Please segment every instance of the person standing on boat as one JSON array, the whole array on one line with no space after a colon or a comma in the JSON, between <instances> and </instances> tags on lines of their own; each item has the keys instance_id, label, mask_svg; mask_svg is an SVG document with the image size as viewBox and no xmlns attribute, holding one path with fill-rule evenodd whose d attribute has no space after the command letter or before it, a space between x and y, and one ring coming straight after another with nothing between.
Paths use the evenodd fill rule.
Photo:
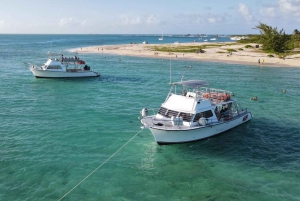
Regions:
<instances>
[{"instance_id":1,"label":"person standing on boat","mask_svg":"<svg viewBox=\"0 0 300 201\"><path fill-rule=\"evenodd\" d=\"M220 120L221 116L220 112L218 111L218 107L215 108L215 113L218 120Z\"/></svg>"},{"instance_id":2,"label":"person standing on boat","mask_svg":"<svg viewBox=\"0 0 300 201\"><path fill-rule=\"evenodd\" d=\"M223 106L222 110L220 112L222 117L224 117L228 116L228 111L226 107L227 106Z\"/></svg>"}]
</instances>

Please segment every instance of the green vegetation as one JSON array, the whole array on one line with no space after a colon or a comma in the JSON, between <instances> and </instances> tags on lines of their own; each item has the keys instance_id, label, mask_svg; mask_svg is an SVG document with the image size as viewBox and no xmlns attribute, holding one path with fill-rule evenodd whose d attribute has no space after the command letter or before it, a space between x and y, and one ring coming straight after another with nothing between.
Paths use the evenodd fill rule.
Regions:
<instances>
[{"instance_id":1,"label":"green vegetation","mask_svg":"<svg viewBox=\"0 0 300 201\"><path fill-rule=\"evenodd\" d=\"M250 45L246 45L245 48L254 48Z\"/></svg>"},{"instance_id":2,"label":"green vegetation","mask_svg":"<svg viewBox=\"0 0 300 201\"><path fill-rule=\"evenodd\" d=\"M231 44L204 44L206 45L190 46L186 45L172 46L173 45L165 46L159 46L149 47L150 49L154 51L171 52L191 53L202 53L206 52L202 49L214 48L215 47L219 47L227 45L233 45Z\"/></svg>"},{"instance_id":3,"label":"green vegetation","mask_svg":"<svg viewBox=\"0 0 300 201\"><path fill-rule=\"evenodd\" d=\"M238 50L243 50L243 48L239 48Z\"/></svg>"},{"instance_id":4,"label":"green vegetation","mask_svg":"<svg viewBox=\"0 0 300 201\"><path fill-rule=\"evenodd\" d=\"M296 29L295 29L293 34L291 35L286 34L282 28L279 32L276 27L274 28L260 22L260 23L254 28L259 30L260 31L260 35L252 35L245 39L238 41L240 43L257 43L262 44L262 50L267 53L273 53L278 54L283 53L290 52L289 50L300 47L300 32Z\"/></svg>"},{"instance_id":5,"label":"green vegetation","mask_svg":"<svg viewBox=\"0 0 300 201\"><path fill-rule=\"evenodd\" d=\"M275 57L273 55L269 54L269 55L266 56L270 57Z\"/></svg>"},{"instance_id":6,"label":"green vegetation","mask_svg":"<svg viewBox=\"0 0 300 201\"><path fill-rule=\"evenodd\" d=\"M237 52L237 50L233 49L227 49L227 52Z\"/></svg>"}]
</instances>

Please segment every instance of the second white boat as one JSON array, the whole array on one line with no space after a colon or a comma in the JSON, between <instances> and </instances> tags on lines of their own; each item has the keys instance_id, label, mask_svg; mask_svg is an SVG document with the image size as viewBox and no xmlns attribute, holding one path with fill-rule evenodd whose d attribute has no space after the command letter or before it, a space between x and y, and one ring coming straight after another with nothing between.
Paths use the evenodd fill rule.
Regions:
<instances>
[{"instance_id":1,"label":"second white boat","mask_svg":"<svg viewBox=\"0 0 300 201\"><path fill-rule=\"evenodd\" d=\"M85 61L81 60L77 56L73 57L63 57L63 55L62 54L58 54L48 53L49 57L47 61L44 65L40 66L34 65L30 67L31 72L33 73L35 77L40 78L71 78L92 77L97 77L101 75L97 72L93 71L88 65L86 65ZM57 58L53 58L53 56L60 56Z\"/></svg>"},{"instance_id":2,"label":"second white boat","mask_svg":"<svg viewBox=\"0 0 300 201\"><path fill-rule=\"evenodd\" d=\"M232 92L220 89L210 88L207 82L200 80L190 80L188 81L184 81L172 83L170 91L165 101L161 106L157 113L152 115L148 116L148 109L144 108L141 112L141 122L144 128L149 128L158 144L169 144L190 142L203 139L215 135L219 134L251 120L253 116L246 108L241 108L231 97Z\"/></svg>"}]
</instances>

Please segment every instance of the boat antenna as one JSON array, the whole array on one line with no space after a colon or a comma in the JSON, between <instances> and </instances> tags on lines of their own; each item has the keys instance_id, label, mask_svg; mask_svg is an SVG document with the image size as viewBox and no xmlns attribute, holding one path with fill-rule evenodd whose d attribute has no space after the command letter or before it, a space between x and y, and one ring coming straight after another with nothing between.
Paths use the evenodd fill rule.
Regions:
<instances>
[{"instance_id":1,"label":"boat antenna","mask_svg":"<svg viewBox=\"0 0 300 201\"><path fill-rule=\"evenodd\" d=\"M170 85L172 83L171 80L171 55L170 58Z\"/></svg>"},{"instance_id":2,"label":"boat antenna","mask_svg":"<svg viewBox=\"0 0 300 201\"><path fill-rule=\"evenodd\" d=\"M181 77L181 83L183 81L184 75L186 71L186 69L185 69Z\"/></svg>"}]
</instances>

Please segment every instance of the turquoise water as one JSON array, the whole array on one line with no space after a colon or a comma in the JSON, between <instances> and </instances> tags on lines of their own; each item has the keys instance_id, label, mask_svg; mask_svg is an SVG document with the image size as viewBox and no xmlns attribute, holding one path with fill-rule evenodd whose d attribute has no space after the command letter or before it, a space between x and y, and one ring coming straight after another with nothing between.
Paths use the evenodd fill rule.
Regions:
<instances>
[{"instance_id":1,"label":"turquoise water","mask_svg":"<svg viewBox=\"0 0 300 201\"><path fill-rule=\"evenodd\" d=\"M103 44L119 44L146 40L156 42L157 36L145 40L143 36L89 35L0 35L0 171L0 200L58 200L114 153L140 130L139 113L143 107L158 108L164 100L169 89L169 60L99 54L80 55L90 66L101 72L101 78L83 79L36 79L22 62L32 62L39 65L47 60L46 51L59 52L72 56L67 49ZM179 81L183 72L186 79L203 79L211 83L212 87L223 88L234 92L236 98L243 107L247 107L254 115L253 119L248 123L215 137L193 143L164 146L157 145L149 130L143 130L124 148L62 200L208 200L300 200L300 157L299 104L300 100L299 83L300 68L279 68L184 60L172 60L173 81ZM260 99L254 102L249 99L255 95ZM281 93L284 88L288 93Z\"/></svg>"}]
</instances>

